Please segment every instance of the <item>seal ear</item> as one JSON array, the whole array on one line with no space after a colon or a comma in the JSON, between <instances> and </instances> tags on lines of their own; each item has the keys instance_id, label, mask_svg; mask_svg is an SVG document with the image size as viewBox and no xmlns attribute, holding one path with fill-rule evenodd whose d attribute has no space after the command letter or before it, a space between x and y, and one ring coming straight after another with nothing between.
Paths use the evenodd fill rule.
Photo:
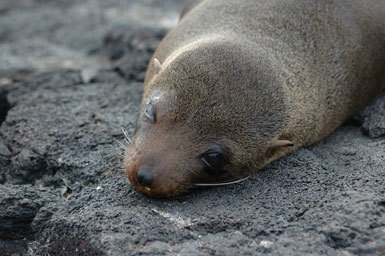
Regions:
<instances>
[{"instance_id":1,"label":"seal ear","mask_svg":"<svg viewBox=\"0 0 385 256\"><path fill-rule=\"evenodd\" d=\"M163 70L162 66L160 62L157 58L154 58L153 61L153 65L155 72L156 76L157 75Z\"/></svg>"},{"instance_id":2,"label":"seal ear","mask_svg":"<svg viewBox=\"0 0 385 256\"><path fill-rule=\"evenodd\" d=\"M294 143L288 140L275 140L271 142L270 141L269 148L275 148L289 146L294 146Z\"/></svg>"},{"instance_id":3,"label":"seal ear","mask_svg":"<svg viewBox=\"0 0 385 256\"><path fill-rule=\"evenodd\" d=\"M182 18L193 9L200 3L204 1L202 0L187 0L181 12L179 18L179 20L180 22Z\"/></svg>"}]
</instances>

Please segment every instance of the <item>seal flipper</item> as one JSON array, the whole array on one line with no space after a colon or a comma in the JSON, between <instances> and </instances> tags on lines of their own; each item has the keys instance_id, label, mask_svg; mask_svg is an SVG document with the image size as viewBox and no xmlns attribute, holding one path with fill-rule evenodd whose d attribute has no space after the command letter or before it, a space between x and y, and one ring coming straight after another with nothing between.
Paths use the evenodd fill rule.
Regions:
<instances>
[{"instance_id":1,"label":"seal flipper","mask_svg":"<svg viewBox=\"0 0 385 256\"><path fill-rule=\"evenodd\" d=\"M183 8L180 14L179 19L179 23L183 17L193 9L200 3L204 1L205 0L187 0L185 3Z\"/></svg>"}]
</instances>

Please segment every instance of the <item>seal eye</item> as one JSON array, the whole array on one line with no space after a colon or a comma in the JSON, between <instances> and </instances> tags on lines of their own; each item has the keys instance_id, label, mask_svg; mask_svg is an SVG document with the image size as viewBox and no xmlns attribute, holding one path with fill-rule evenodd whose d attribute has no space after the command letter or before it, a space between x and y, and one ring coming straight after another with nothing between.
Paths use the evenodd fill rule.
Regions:
<instances>
[{"instance_id":1,"label":"seal eye","mask_svg":"<svg viewBox=\"0 0 385 256\"><path fill-rule=\"evenodd\" d=\"M209 149L201 156L201 160L204 166L204 171L210 175L220 175L226 163L226 158L224 155L220 146L216 144L209 144L208 147Z\"/></svg>"},{"instance_id":2,"label":"seal eye","mask_svg":"<svg viewBox=\"0 0 385 256\"><path fill-rule=\"evenodd\" d=\"M152 124L154 124L156 122L155 111L155 107L153 103L154 102L149 102L146 107L144 113L144 120Z\"/></svg>"}]
</instances>

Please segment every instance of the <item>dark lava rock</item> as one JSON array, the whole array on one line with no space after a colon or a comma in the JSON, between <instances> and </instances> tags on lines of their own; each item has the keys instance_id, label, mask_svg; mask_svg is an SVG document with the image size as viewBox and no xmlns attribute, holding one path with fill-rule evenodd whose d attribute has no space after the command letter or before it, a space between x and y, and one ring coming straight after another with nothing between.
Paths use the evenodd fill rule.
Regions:
<instances>
[{"instance_id":1,"label":"dark lava rock","mask_svg":"<svg viewBox=\"0 0 385 256\"><path fill-rule=\"evenodd\" d=\"M376 138L380 137L385 136L385 92L380 95L355 115L355 119L362 123L363 128L371 138Z\"/></svg>"},{"instance_id":2,"label":"dark lava rock","mask_svg":"<svg viewBox=\"0 0 385 256\"><path fill-rule=\"evenodd\" d=\"M29 185L13 186L8 186L0 185L0 255L10 255L13 253L27 252L27 242L31 242L33 240L34 236L31 225L37 213L43 205L56 200L55 195L48 190L43 188L37 188Z\"/></svg>"},{"instance_id":3,"label":"dark lava rock","mask_svg":"<svg viewBox=\"0 0 385 256\"><path fill-rule=\"evenodd\" d=\"M385 140L383 133L383 95L376 99L356 116L370 136L362 134L360 125L348 123L315 145L297 150L256 173L247 181L232 186L195 191L171 200L160 200L149 198L135 191L124 175L120 155L123 150L114 140L123 140L121 128L132 131L142 93L142 81L148 59L167 28L176 20L183 1L171 0L113 0L77 1L18 0L4 2L0 9L0 52L5 57L0 70L1 109L5 110L0 128L0 255L216 255L383 255L385 251Z\"/></svg>"},{"instance_id":4,"label":"dark lava rock","mask_svg":"<svg viewBox=\"0 0 385 256\"><path fill-rule=\"evenodd\" d=\"M2 92L0 89L0 126L5 119L7 114L7 113L11 106L10 105L8 101L6 96L7 94L7 92L3 90Z\"/></svg>"},{"instance_id":5,"label":"dark lava rock","mask_svg":"<svg viewBox=\"0 0 385 256\"><path fill-rule=\"evenodd\" d=\"M154 51L162 38L163 38L167 31L166 29L153 28L149 27L137 27L129 29L126 27L117 28L106 37L104 41L104 48L108 57L113 61L114 70L127 80L132 81L143 81L145 77L145 71L148 63Z\"/></svg>"},{"instance_id":6,"label":"dark lava rock","mask_svg":"<svg viewBox=\"0 0 385 256\"><path fill-rule=\"evenodd\" d=\"M1 143L0 146L0 155L5 156L11 156L12 153L11 153L9 149L5 144Z\"/></svg>"}]
</instances>

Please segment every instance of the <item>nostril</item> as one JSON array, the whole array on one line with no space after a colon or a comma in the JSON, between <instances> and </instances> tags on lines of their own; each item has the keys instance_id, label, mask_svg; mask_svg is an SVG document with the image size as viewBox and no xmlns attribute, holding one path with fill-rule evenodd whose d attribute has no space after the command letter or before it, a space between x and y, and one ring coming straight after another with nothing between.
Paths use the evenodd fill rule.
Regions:
<instances>
[{"instance_id":1,"label":"nostril","mask_svg":"<svg viewBox=\"0 0 385 256\"><path fill-rule=\"evenodd\" d=\"M151 172L146 169L140 169L137 173L136 178L138 183L143 186L146 187L152 186L151 185L153 181L153 176Z\"/></svg>"}]
</instances>

